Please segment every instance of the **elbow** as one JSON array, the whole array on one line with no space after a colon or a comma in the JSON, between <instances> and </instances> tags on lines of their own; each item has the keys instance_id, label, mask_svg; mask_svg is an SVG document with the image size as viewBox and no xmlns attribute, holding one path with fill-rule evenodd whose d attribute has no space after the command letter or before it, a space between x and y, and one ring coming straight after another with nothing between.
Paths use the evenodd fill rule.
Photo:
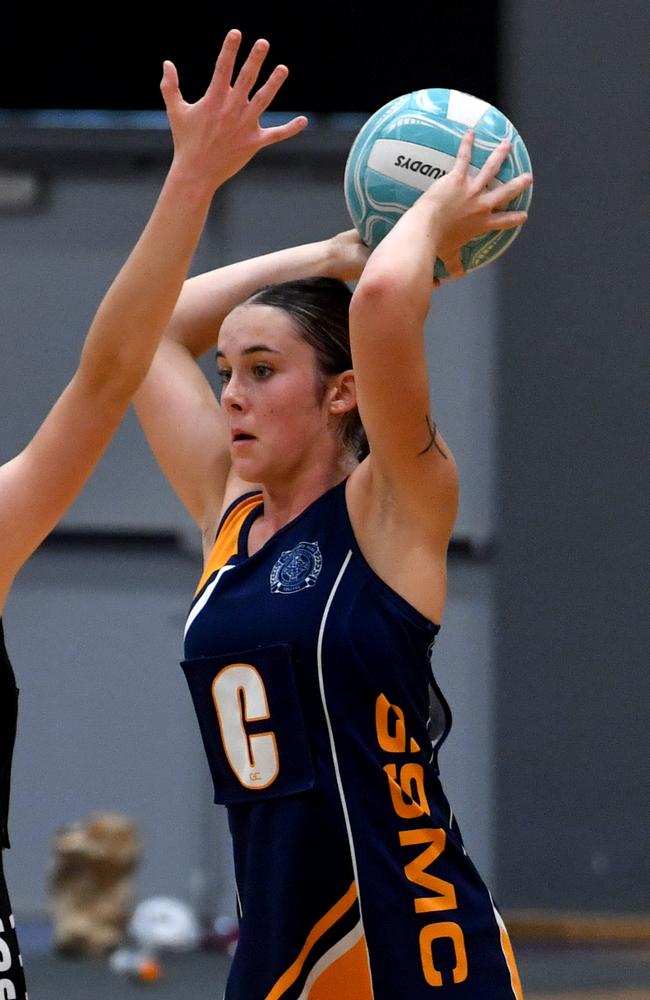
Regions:
<instances>
[{"instance_id":1,"label":"elbow","mask_svg":"<svg viewBox=\"0 0 650 1000\"><path fill-rule=\"evenodd\" d=\"M350 316L358 319L369 314L375 316L385 314L404 305L404 289L394 275L386 271L382 271L371 275L364 274L358 284L353 294L350 306Z\"/></svg>"},{"instance_id":2,"label":"elbow","mask_svg":"<svg viewBox=\"0 0 650 1000\"><path fill-rule=\"evenodd\" d=\"M78 371L78 376L97 399L103 398L117 402L128 401L135 393L142 383L147 374L148 366L142 359L130 356L128 350L100 358L82 355Z\"/></svg>"},{"instance_id":3,"label":"elbow","mask_svg":"<svg viewBox=\"0 0 650 1000\"><path fill-rule=\"evenodd\" d=\"M406 323L424 323L430 303L430 295L423 296L420 286L404 280L400 274L383 270L372 275L365 282L365 273L355 290L350 306L350 322L358 328L367 327L375 329L378 323L391 327L402 326Z\"/></svg>"},{"instance_id":4,"label":"elbow","mask_svg":"<svg viewBox=\"0 0 650 1000\"><path fill-rule=\"evenodd\" d=\"M376 301L384 300L403 294L402 282L397 274L393 270L381 269L376 269L371 273L366 269L355 289L353 299Z\"/></svg>"}]
</instances>

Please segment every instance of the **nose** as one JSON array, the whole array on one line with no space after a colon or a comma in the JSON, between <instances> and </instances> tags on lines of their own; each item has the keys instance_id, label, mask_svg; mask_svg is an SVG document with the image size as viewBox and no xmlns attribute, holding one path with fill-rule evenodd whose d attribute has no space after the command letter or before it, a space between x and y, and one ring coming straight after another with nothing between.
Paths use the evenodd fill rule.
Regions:
<instances>
[{"instance_id":1,"label":"nose","mask_svg":"<svg viewBox=\"0 0 650 1000\"><path fill-rule=\"evenodd\" d=\"M221 406L228 412L242 412L245 405L243 392L241 384L234 373L222 388L221 397Z\"/></svg>"}]
</instances>

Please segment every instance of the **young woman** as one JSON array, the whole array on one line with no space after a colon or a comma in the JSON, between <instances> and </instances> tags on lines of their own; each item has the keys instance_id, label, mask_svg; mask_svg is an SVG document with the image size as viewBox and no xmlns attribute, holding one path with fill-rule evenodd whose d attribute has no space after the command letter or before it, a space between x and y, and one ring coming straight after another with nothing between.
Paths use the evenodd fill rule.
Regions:
<instances>
[{"instance_id":1,"label":"young woman","mask_svg":"<svg viewBox=\"0 0 650 1000\"><path fill-rule=\"evenodd\" d=\"M241 920L240 937L226 992L226 1000L380 1000L440 998L499 1000L521 996L506 929L469 857L438 778L437 751L449 727L449 711L431 675L430 654L446 602L446 550L456 515L458 488L455 461L431 418L423 336L438 255L452 276L462 277L459 248L482 231L521 225L526 213L503 210L532 180L527 175L492 193L486 189L509 151L504 143L473 178L468 169L474 136L466 134L452 171L423 194L369 258L353 233L241 263L188 280L136 404L148 439L164 470L204 534L205 566L186 625L184 666L212 773L216 801L228 804ZM194 359L215 344L223 388L219 407ZM431 733L429 714L447 720ZM344 280L360 278L352 297ZM363 447L361 417L370 448ZM440 710L430 714L431 696Z\"/></svg>"},{"instance_id":2,"label":"young woman","mask_svg":"<svg viewBox=\"0 0 650 1000\"><path fill-rule=\"evenodd\" d=\"M262 129L258 121L286 78L286 67L279 66L252 96L269 44L257 41L233 83L233 70L241 35L233 30L226 38L205 96L193 105L183 101L174 64L166 61L161 86L174 141L174 157L156 205L139 241L102 302L87 335L76 373L24 451L0 468L0 614L16 573L74 500L102 454L148 368L161 334L170 318L202 230L214 192L263 147L297 134L307 122L302 116L276 128ZM3 849L9 846L7 823L11 758L16 728L17 690L5 647L0 616L0 841ZM23 999L26 995L10 904L0 864L0 997Z\"/></svg>"}]
</instances>

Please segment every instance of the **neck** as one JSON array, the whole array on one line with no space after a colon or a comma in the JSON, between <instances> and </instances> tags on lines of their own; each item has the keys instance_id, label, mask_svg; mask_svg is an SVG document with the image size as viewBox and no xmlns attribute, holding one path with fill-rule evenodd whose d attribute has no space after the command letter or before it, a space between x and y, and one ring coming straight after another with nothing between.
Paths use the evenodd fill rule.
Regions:
<instances>
[{"instance_id":1,"label":"neck","mask_svg":"<svg viewBox=\"0 0 650 1000\"><path fill-rule=\"evenodd\" d=\"M297 516L319 497L349 476L358 463L355 457L347 452L329 466L316 466L300 470L289 480L285 479L279 483L266 482L261 484L264 501L264 514L260 521L259 528L269 537Z\"/></svg>"}]
</instances>

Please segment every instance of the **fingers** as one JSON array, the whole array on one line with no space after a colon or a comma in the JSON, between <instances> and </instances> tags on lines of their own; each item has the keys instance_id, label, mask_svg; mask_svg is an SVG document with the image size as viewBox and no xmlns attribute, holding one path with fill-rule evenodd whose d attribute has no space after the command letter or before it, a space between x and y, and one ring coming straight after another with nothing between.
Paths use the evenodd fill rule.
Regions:
<instances>
[{"instance_id":1,"label":"fingers","mask_svg":"<svg viewBox=\"0 0 650 1000\"><path fill-rule=\"evenodd\" d=\"M476 188L482 188L495 178L509 154L512 147L510 142L503 140L492 151L481 168L476 175L474 179Z\"/></svg>"},{"instance_id":2,"label":"fingers","mask_svg":"<svg viewBox=\"0 0 650 1000\"><path fill-rule=\"evenodd\" d=\"M231 89L233 95L246 102L257 82L262 65L268 53L271 44L265 39L258 39L252 47L231 88L231 84L236 58L240 47L242 36L238 29L233 29L227 34L216 62L212 80L207 93L218 101L222 101ZM279 65L272 72L267 80L257 91L250 100L250 108L258 118L268 108L288 76L287 66Z\"/></svg>"},{"instance_id":3,"label":"fingers","mask_svg":"<svg viewBox=\"0 0 650 1000\"><path fill-rule=\"evenodd\" d=\"M269 42L264 39L258 39L253 46L233 86L234 89L240 92L243 96L248 97L258 78L261 67L269 51Z\"/></svg>"},{"instance_id":4,"label":"fingers","mask_svg":"<svg viewBox=\"0 0 650 1000\"><path fill-rule=\"evenodd\" d=\"M474 139L474 130L468 130L462 137L456 157L456 161L453 170L462 176L466 176L471 160L471 156Z\"/></svg>"},{"instance_id":5,"label":"fingers","mask_svg":"<svg viewBox=\"0 0 650 1000\"><path fill-rule=\"evenodd\" d=\"M513 145L505 139L493 150L474 179L474 185L477 190L481 190L487 187L495 178L509 155ZM525 173L517 176L508 181L493 188L490 193L492 209L504 208L517 196L533 184L532 174Z\"/></svg>"},{"instance_id":6,"label":"fingers","mask_svg":"<svg viewBox=\"0 0 650 1000\"><path fill-rule=\"evenodd\" d=\"M503 230L514 228L524 224L528 220L528 215L527 211L513 210L498 212L493 212L489 219L489 226L490 230L494 229Z\"/></svg>"},{"instance_id":7,"label":"fingers","mask_svg":"<svg viewBox=\"0 0 650 1000\"><path fill-rule=\"evenodd\" d=\"M531 173L526 173L514 178L490 192L488 197L491 204L491 208L495 210L500 208L505 209L510 202L525 190L531 186L533 182L533 177Z\"/></svg>"},{"instance_id":8,"label":"fingers","mask_svg":"<svg viewBox=\"0 0 650 1000\"><path fill-rule=\"evenodd\" d=\"M263 129L262 134L263 140L262 145L267 146L279 142L292 137L301 132L308 124L308 120L306 116L298 116L287 123L281 126Z\"/></svg>"},{"instance_id":9,"label":"fingers","mask_svg":"<svg viewBox=\"0 0 650 1000\"><path fill-rule=\"evenodd\" d=\"M251 107L255 114L258 118L270 105L287 78L289 72L287 67L283 65L279 65L274 69L265 83L260 87L251 100Z\"/></svg>"},{"instance_id":10,"label":"fingers","mask_svg":"<svg viewBox=\"0 0 650 1000\"><path fill-rule=\"evenodd\" d=\"M169 110L175 104L182 100L182 96L179 87L178 73L174 64L170 60L165 60L163 64L163 75L160 84L160 89L166 106Z\"/></svg>"},{"instance_id":11,"label":"fingers","mask_svg":"<svg viewBox=\"0 0 650 1000\"><path fill-rule=\"evenodd\" d=\"M226 92L230 86L233 74L234 67L242 36L238 29L232 29L227 33L216 61L215 67L209 89L215 90L221 93Z\"/></svg>"}]
</instances>

